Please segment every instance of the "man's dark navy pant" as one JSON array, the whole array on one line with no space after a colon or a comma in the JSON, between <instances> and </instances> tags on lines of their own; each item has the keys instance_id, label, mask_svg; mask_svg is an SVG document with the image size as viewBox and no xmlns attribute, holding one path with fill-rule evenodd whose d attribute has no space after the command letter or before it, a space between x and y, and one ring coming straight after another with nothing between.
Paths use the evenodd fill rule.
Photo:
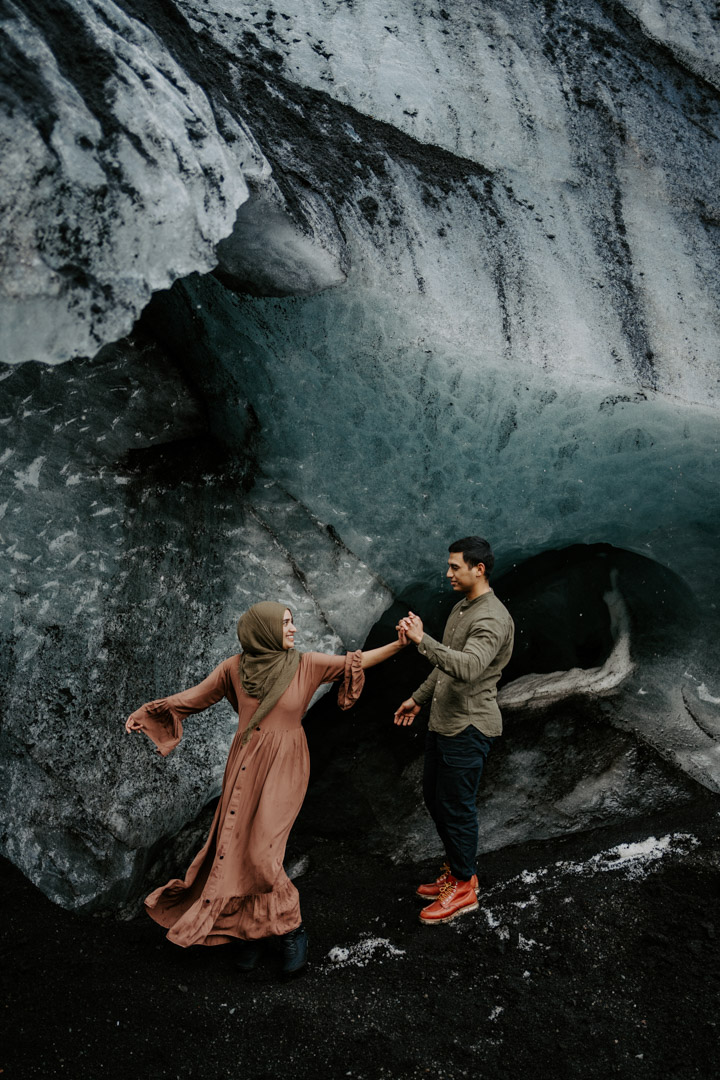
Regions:
<instances>
[{"instance_id":1,"label":"man's dark navy pant","mask_svg":"<svg viewBox=\"0 0 720 1080\"><path fill-rule=\"evenodd\" d=\"M428 730L425 751L423 782L424 800L444 846L451 873L459 880L467 881L475 874L479 834L476 804L476 797L485 762L494 740L470 725L458 735L446 736Z\"/></svg>"}]
</instances>

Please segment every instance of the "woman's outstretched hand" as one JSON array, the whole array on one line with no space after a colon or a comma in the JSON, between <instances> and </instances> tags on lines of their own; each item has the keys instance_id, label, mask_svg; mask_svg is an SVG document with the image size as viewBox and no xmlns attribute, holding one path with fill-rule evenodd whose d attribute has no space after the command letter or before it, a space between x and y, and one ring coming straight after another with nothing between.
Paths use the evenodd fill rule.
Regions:
<instances>
[{"instance_id":1,"label":"woman's outstretched hand","mask_svg":"<svg viewBox=\"0 0 720 1080\"><path fill-rule=\"evenodd\" d=\"M125 724L125 729L127 733L132 733L137 732L142 730L141 724L138 720L134 719L134 714L132 714L127 720Z\"/></svg>"}]
</instances>

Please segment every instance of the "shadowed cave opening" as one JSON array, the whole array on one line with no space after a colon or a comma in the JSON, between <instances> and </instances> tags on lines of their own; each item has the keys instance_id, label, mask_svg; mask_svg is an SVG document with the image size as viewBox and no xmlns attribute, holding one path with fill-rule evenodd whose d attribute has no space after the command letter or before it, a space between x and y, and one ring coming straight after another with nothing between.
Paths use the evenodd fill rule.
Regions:
<instances>
[{"instance_id":1,"label":"shadowed cave opening","mask_svg":"<svg viewBox=\"0 0 720 1080\"><path fill-rule=\"evenodd\" d=\"M610 613L606 597L613 587L611 575L625 560L626 553L605 544L579 545L544 552L511 569L493 580L493 587L512 614L516 627L515 644L511 660L503 674L502 684L527 674L602 666L610 654L614 644Z\"/></svg>"}]
</instances>

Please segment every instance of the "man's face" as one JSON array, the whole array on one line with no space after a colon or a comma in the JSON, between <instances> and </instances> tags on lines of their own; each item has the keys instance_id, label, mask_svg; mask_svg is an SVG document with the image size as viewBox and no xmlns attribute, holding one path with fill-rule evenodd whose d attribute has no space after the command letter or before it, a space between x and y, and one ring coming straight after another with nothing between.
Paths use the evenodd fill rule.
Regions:
<instances>
[{"instance_id":1,"label":"man's face","mask_svg":"<svg viewBox=\"0 0 720 1080\"><path fill-rule=\"evenodd\" d=\"M470 568L465 561L462 552L453 553L449 555L447 576L454 591L468 593L484 575L484 565L480 563Z\"/></svg>"}]
</instances>

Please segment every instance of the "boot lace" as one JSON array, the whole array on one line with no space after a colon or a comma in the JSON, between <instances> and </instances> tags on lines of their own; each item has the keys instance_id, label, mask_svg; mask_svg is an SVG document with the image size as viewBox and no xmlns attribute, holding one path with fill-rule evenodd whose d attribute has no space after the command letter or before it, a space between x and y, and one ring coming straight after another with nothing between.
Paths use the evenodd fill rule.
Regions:
<instances>
[{"instance_id":1,"label":"boot lace","mask_svg":"<svg viewBox=\"0 0 720 1080\"><path fill-rule=\"evenodd\" d=\"M448 870L448 880L442 885L437 899L442 902L450 899L454 893L457 887L457 880L451 876Z\"/></svg>"}]
</instances>

